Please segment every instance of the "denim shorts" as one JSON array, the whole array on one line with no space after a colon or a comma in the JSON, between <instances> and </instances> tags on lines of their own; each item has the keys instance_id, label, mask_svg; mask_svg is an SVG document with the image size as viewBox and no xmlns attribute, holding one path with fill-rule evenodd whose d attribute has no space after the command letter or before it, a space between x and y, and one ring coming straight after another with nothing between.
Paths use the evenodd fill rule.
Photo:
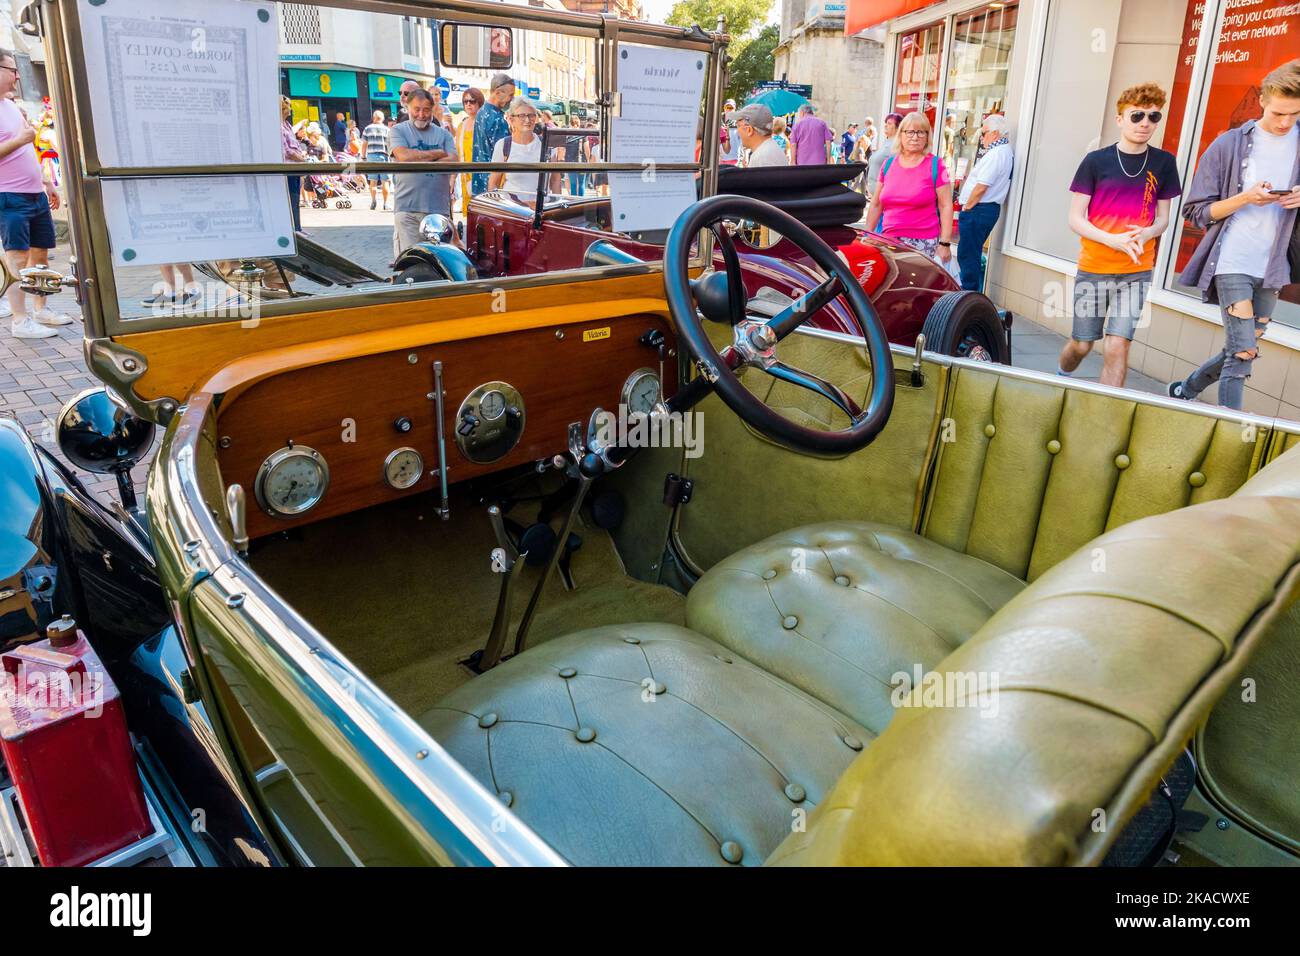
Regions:
<instances>
[{"instance_id":1,"label":"denim shorts","mask_svg":"<svg viewBox=\"0 0 1300 956\"><path fill-rule=\"evenodd\" d=\"M1265 330L1268 324L1260 319L1271 319L1281 290L1264 288L1262 279L1242 274L1223 274L1215 276L1214 281L1225 332L1225 352L1231 354L1257 349L1256 332ZM1248 300L1252 302L1255 319L1244 319L1230 314L1228 310L1233 303Z\"/></svg>"},{"instance_id":2,"label":"denim shorts","mask_svg":"<svg viewBox=\"0 0 1300 956\"><path fill-rule=\"evenodd\" d=\"M34 247L47 250L55 247L55 230L48 200L44 192L34 193L0 192L0 238L6 251L23 251Z\"/></svg>"},{"instance_id":3,"label":"denim shorts","mask_svg":"<svg viewBox=\"0 0 1300 956\"><path fill-rule=\"evenodd\" d=\"M1152 277L1152 271L1120 274L1098 274L1079 271L1075 281L1072 338L1077 341L1095 341L1103 338L1103 324L1105 334L1132 340L1147 297Z\"/></svg>"}]
</instances>

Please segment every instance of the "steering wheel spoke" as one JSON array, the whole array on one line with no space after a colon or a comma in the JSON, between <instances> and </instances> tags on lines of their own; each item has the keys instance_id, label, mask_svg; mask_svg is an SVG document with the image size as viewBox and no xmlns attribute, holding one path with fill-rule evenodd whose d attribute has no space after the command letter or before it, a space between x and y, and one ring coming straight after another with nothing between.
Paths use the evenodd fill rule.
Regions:
<instances>
[{"instance_id":1,"label":"steering wheel spoke","mask_svg":"<svg viewBox=\"0 0 1300 956\"><path fill-rule=\"evenodd\" d=\"M838 275L832 274L768 321L767 326L774 336L774 341L779 342L800 326L833 300L845 291L843 283Z\"/></svg>"},{"instance_id":2,"label":"steering wheel spoke","mask_svg":"<svg viewBox=\"0 0 1300 956\"><path fill-rule=\"evenodd\" d=\"M671 230L665 250L664 286L666 300L680 339L697 373L668 403L672 410L687 408L714 392L726 406L767 438L790 449L815 455L843 455L864 447L874 439L888 420L894 400L892 361L887 335L874 307L845 260L808 226L764 202L744 196L718 195L700 201L685 212ZM751 220L772 229L800 248L826 278L767 322L747 317L744 277L734 243L720 223L729 220ZM840 296L859 328L873 372L863 408L838 387L813 374L780 361L774 354L775 345ZM761 368L774 377L816 393L840 409L850 420L846 426L827 430L796 422L771 407L739 380L740 372L749 367ZM711 274L707 281L691 282L689 270L696 238L705 228L712 230L726 271ZM731 326L732 342L720 349L700 317Z\"/></svg>"},{"instance_id":3,"label":"steering wheel spoke","mask_svg":"<svg viewBox=\"0 0 1300 956\"><path fill-rule=\"evenodd\" d=\"M854 425L858 422L863 414L859 405L839 387L810 372L789 365L778 360L764 366L764 370L775 378L803 388L822 396L845 413Z\"/></svg>"}]
</instances>

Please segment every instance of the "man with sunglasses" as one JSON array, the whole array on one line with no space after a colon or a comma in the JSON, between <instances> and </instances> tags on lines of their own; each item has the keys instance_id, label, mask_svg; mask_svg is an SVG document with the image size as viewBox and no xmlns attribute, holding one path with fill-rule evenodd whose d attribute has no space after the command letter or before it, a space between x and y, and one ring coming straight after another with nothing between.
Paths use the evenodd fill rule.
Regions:
<instances>
[{"instance_id":1,"label":"man with sunglasses","mask_svg":"<svg viewBox=\"0 0 1300 956\"><path fill-rule=\"evenodd\" d=\"M1104 334L1102 384L1123 387L1126 378L1129 347L1146 301L1156 254L1156 239L1168 228L1170 201L1182 193L1174 155L1148 144L1163 116L1166 92L1153 82L1123 90L1118 98L1116 122L1121 133L1117 143L1085 155L1071 184L1070 228L1082 238L1075 288L1072 336L1060 354L1058 374L1070 375Z\"/></svg>"},{"instance_id":2,"label":"man with sunglasses","mask_svg":"<svg viewBox=\"0 0 1300 956\"><path fill-rule=\"evenodd\" d=\"M10 268L16 274L22 269L47 263L49 250L55 246L55 231L50 209L59 207L58 193L46 182L33 143L37 133L11 97L18 85L18 70L15 57L8 51L0 50L0 236ZM12 313L12 334L15 338L32 339L46 338L56 334L52 326L69 325L73 320L47 307L45 296L33 296L35 307L34 315L27 312L27 296L16 283L8 291L8 304Z\"/></svg>"}]
</instances>

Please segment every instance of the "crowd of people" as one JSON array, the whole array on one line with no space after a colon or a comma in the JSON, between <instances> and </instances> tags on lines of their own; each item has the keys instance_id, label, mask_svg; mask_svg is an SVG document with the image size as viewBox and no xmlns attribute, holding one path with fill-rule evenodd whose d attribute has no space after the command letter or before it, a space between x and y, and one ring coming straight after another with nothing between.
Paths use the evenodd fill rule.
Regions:
<instances>
[{"instance_id":1,"label":"crowd of people","mask_svg":"<svg viewBox=\"0 0 1300 956\"><path fill-rule=\"evenodd\" d=\"M720 163L754 169L794 165L856 164L844 181L866 194L865 227L934 259L959 277L962 289L984 288L984 245L999 220L1015 173L1007 120L996 112L982 118L975 158L954 197L953 153L959 136L949 115L937 135L926 112L888 113L878 129L871 116L837 134L807 102L791 116L774 116L768 106L727 100L719 129ZM1282 286L1300 281L1300 124L1300 63L1297 58L1259 80L1261 116L1222 133L1199 159L1181 212L1202 235L1179 279L1221 309L1224 345L1189 376L1167 386L1171 398L1193 399L1217 382L1219 403L1237 410ZM1057 374L1072 375L1099 340L1103 343L1102 384L1124 385L1129 348L1148 297L1159 239L1169 230L1171 202L1183 192L1174 155L1150 144L1164 117L1167 92L1152 82L1123 90L1116 103L1117 142L1084 155L1071 182L1068 227L1079 236L1080 252L1073 290L1071 335L1060 353ZM497 73L485 89L466 89L459 117L443 103L439 90L409 79L401 85L396 116L377 109L364 127L341 111L317 120L293 120L292 103L281 97L282 157L291 163L452 163L466 157L477 163L601 162L602 143L594 121L550 114L518 92L509 74ZM18 69L13 55L0 50L0 240L12 271L46 263L56 240L51 210L60 204L49 144L16 102ZM393 209L395 256L420 240L419 225L426 215L464 213L474 195L501 189L531 203L543 179L549 194L608 194L607 176L597 173L396 171L365 174L372 208ZM72 321L14 284L0 305L15 338L45 338ZM189 264L161 265L162 289L145 304L190 304L194 277ZM301 230L300 209L309 175L288 177L294 227Z\"/></svg>"},{"instance_id":2,"label":"crowd of people","mask_svg":"<svg viewBox=\"0 0 1300 956\"><path fill-rule=\"evenodd\" d=\"M598 162L602 152L594 119L554 115L518 93L510 75L499 72L492 77L486 91L474 87L463 91L460 116L447 108L436 85L426 88L412 78L399 87L399 107L393 117L378 109L364 128L340 111L325 125L306 119L293 123L290 100L283 98L282 143L286 162L345 162L354 159L372 163L451 162L461 161L519 163L542 162L542 128L550 129L547 160L561 162ZM365 175L372 210L381 208L394 211L394 255L418 240L419 223L426 215L464 213L472 197L491 189L501 189L533 202L539 181L538 174L505 173L370 172ZM548 176L547 188L550 193L583 196L589 189L607 195L607 178L599 173ZM301 229L300 207L310 200L303 194L302 177L293 177L289 188L295 229ZM554 135L555 129L581 130L570 135Z\"/></svg>"},{"instance_id":3,"label":"crowd of people","mask_svg":"<svg viewBox=\"0 0 1300 956\"><path fill-rule=\"evenodd\" d=\"M1245 386L1283 285L1300 282L1300 64L1298 58L1272 71L1259 82L1261 117L1222 133L1199 159L1182 211L1185 219L1203 234L1178 280L1221 309L1224 345L1189 376L1167 386L1170 397L1193 400L1217 381L1219 405L1241 410ZM965 290L983 290L984 246L1001 215L1015 171L1006 118L994 112L982 120L976 157L955 198L951 156L958 139L951 116L946 117L937 149L931 122L923 110L886 115L879 140L873 119L851 124L838 138L810 103L800 107L789 129L763 105L752 103L738 110L731 99L725 104L719 137L721 163L745 167L865 162L866 172L845 177L868 196L864 227L919 251L954 272ZM1124 386L1129 349L1149 294L1159 238L1169 230L1171 201L1183 193L1174 155L1149 143L1163 119L1167 93L1155 83L1143 83L1121 92L1116 103L1117 142L1084 155L1070 185L1069 228L1080 237L1080 252L1073 293L1071 334L1059 356L1058 375L1071 376L1098 341L1103 341L1102 384Z\"/></svg>"}]
</instances>

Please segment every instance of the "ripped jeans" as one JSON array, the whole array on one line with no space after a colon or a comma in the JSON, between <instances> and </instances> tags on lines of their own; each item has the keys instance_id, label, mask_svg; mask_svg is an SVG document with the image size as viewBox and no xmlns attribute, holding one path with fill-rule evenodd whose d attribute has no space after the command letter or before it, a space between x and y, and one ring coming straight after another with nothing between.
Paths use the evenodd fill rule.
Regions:
<instances>
[{"instance_id":1,"label":"ripped jeans","mask_svg":"<svg viewBox=\"0 0 1300 956\"><path fill-rule=\"evenodd\" d=\"M1225 344L1220 353L1207 361L1187 377L1182 386L1183 397L1193 398L1215 381L1219 381L1219 405L1239 411L1243 408L1245 379L1250 376L1258 341L1274 311L1280 290L1263 288L1261 279L1241 274L1223 274L1214 278L1225 334ZM1252 353L1250 358L1239 357L1238 353Z\"/></svg>"}]
</instances>

